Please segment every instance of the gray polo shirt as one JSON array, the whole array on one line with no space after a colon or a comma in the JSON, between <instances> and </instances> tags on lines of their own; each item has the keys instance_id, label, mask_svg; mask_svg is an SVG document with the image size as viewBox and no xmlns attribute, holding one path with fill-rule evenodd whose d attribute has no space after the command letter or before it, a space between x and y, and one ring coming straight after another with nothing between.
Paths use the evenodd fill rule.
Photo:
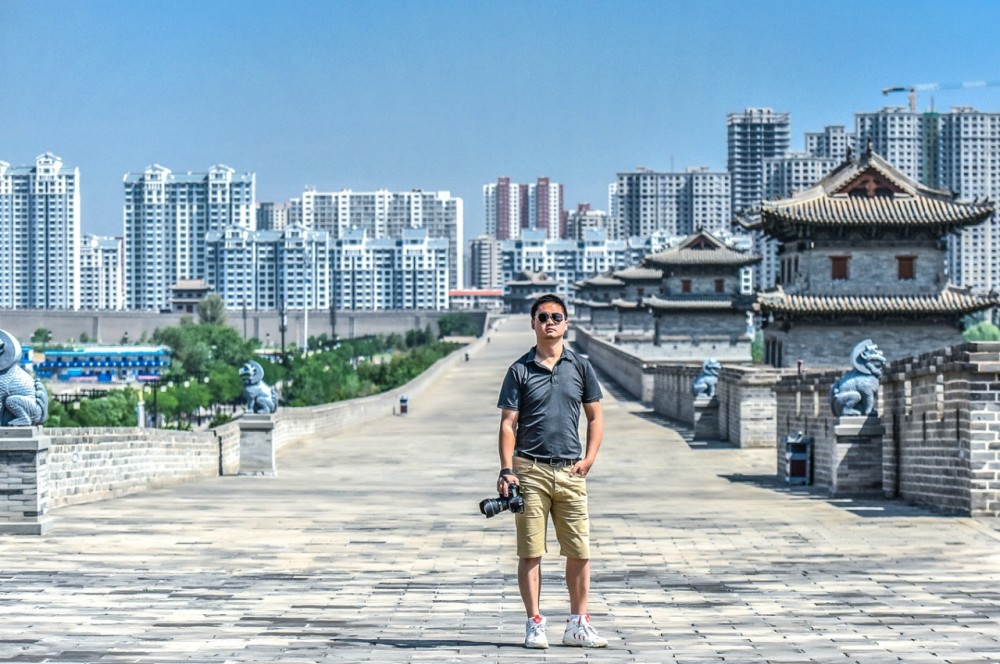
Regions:
<instances>
[{"instance_id":1,"label":"gray polo shirt","mask_svg":"<svg viewBox=\"0 0 1000 664\"><path fill-rule=\"evenodd\" d=\"M581 404L599 401L603 395L592 365L587 359L565 348L562 355L551 371L535 361L535 347L509 367L498 398L498 408L519 411L516 432L515 455L524 453L536 457L578 459L583 457L583 447L579 434L579 421Z\"/></svg>"}]
</instances>

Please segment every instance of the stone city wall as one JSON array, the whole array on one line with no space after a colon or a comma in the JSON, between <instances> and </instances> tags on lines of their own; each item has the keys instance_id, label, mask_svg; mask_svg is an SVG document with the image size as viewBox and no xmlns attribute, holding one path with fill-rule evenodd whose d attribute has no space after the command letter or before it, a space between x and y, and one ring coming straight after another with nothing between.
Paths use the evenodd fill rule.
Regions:
<instances>
[{"instance_id":1,"label":"stone city wall","mask_svg":"<svg viewBox=\"0 0 1000 664\"><path fill-rule=\"evenodd\" d=\"M238 419L206 432L188 432L163 429L115 428L60 428L42 430L51 440L47 461L49 506L53 508L123 496L152 488L188 482L215 476L238 474L240 464L240 431ZM365 398L306 408L279 407L275 420L274 444L277 452L318 436L328 441L350 428L396 412L400 395L406 394L413 401L449 367L464 360L465 353L473 354L485 344L484 337L442 359L407 385L385 393Z\"/></svg>"},{"instance_id":2,"label":"stone city wall","mask_svg":"<svg viewBox=\"0 0 1000 664\"><path fill-rule=\"evenodd\" d=\"M132 343L151 336L156 329L179 325L184 314L103 310L99 311L5 310L0 313L0 326L26 344L38 327L51 330L54 342L78 341L83 332L91 339L104 344L118 344L126 337ZM380 334L404 334L409 330L422 329L429 325L437 333L437 322L443 315L461 313L472 317L478 329L484 326L488 314L483 311L448 311L391 311L371 312L349 311L310 311L307 322L302 311L288 311L285 338L287 346L299 344L307 326L309 336L334 335L344 339ZM227 324L246 338L256 338L273 346L281 347L280 316L277 311L248 311L244 317L243 311L227 311Z\"/></svg>"},{"instance_id":3,"label":"stone city wall","mask_svg":"<svg viewBox=\"0 0 1000 664\"><path fill-rule=\"evenodd\" d=\"M653 376L652 369L654 365L644 361L640 357L617 346L605 338L583 327L575 327L573 334L573 345L579 351L587 355L593 366L605 375L610 377L632 397L644 403L651 403L653 396Z\"/></svg>"},{"instance_id":4,"label":"stone city wall","mask_svg":"<svg viewBox=\"0 0 1000 664\"><path fill-rule=\"evenodd\" d=\"M1000 343L967 343L892 362L886 367L876 408L885 431L882 448L882 493L886 496L962 514L977 516L1000 516ZM784 438L799 431L815 438L814 460L837 459L830 452L838 419L832 414L828 400L830 385L847 370L818 372L783 379L775 387L777 398L777 473L784 473ZM813 481L820 486L830 486L833 469L816 462Z\"/></svg>"}]
</instances>

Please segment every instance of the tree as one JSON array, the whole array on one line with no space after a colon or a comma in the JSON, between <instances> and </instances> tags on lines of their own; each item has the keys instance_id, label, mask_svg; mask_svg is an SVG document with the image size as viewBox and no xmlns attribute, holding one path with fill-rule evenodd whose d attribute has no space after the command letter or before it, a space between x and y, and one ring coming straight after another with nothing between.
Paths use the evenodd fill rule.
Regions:
<instances>
[{"instance_id":1,"label":"tree","mask_svg":"<svg viewBox=\"0 0 1000 664\"><path fill-rule=\"evenodd\" d=\"M968 342L985 341L1000 341L1000 328L988 321L983 321L966 329L963 334L963 339Z\"/></svg>"},{"instance_id":2,"label":"tree","mask_svg":"<svg viewBox=\"0 0 1000 664\"><path fill-rule=\"evenodd\" d=\"M52 334L50 330L41 326L35 330L30 340L32 343L39 344L44 344L50 342L52 339Z\"/></svg>"},{"instance_id":3,"label":"tree","mask_svg":"<svg viewBox=\"0 0 1000 664\"><path fill-rule=\"evenodd\" d=\"M221 297L217 294L211 294L197 303L197 311L200 324L224 325L226 322L226 312L224 303Z\"/></svg>"},{"instance_id":4,"label":"tree","mask_svg":"<svg viewBox=\"0 0 1000 664\"><path fill-rule=\"evenodd\" d=\"M460 312L452 314L446 314L440 317L438 321L439 337L456 336L479 336L480 333L471 317L467 313Z\"/></svg>"},{"instance_id":5,"label":"tree","mask_svg":"<svg viewBox=\"0 0 1000 664\"><path fill-rule=\"evenodd\" d=\"M763 335L762 331L758 330L756 333L752 342L751 349L752 362L756 364L761 364L764 362L765 354Z\"/></svg>"}]
</instances>

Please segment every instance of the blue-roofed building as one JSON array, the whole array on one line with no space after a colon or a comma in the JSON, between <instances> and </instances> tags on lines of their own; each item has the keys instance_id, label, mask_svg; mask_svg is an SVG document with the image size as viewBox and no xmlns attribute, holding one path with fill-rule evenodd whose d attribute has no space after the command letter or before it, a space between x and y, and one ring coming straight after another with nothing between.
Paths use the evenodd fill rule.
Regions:
<instances>
[{"instance_id":1,"label":"blue-roofed building","mask_svg":"<svg viewBox=\"0 0 1000 664\"><path fill-rule=\"evenodd\" d=\"M35 365L35 373L38 378L72 382L97 382L102 383L115 382L149 381L156 380L171 364L171 349L161 346L91 346L64 350L44 350L44 359Z\"/></svg>"}]
</instances>

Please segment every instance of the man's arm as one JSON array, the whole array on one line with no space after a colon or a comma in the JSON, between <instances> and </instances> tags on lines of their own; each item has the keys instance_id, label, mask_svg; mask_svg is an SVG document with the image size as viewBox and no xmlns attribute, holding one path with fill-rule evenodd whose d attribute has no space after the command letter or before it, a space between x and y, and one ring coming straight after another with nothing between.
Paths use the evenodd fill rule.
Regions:
<instances>
[{"instance_id":1,"label":"man's arm","mask_svg":"<svg viewBox=\"0 0 1000 664\"><path fill-rule=\"evenodd\" d=\"M499 432L499 440L498 447L501 470L512 468L516 436L516 429L519 411L505 408L502 411ZM507 497L507 483L518 484L517 476L510 474L498 476L497 487L500 494Z\"/></svg>"},{"instance_id":2,"label":"man's arm","mask_svg":"<svg viewBox=\"0 0 1000 664\"><path fill-rule=\"evenodd\" d=\"M586 476L596 459L603 437L603 415L600 401L596 401L582 404L587 420L587 430L586 453L584 458L573 466L570 474Z\"/></svg>"}]
</instances>

